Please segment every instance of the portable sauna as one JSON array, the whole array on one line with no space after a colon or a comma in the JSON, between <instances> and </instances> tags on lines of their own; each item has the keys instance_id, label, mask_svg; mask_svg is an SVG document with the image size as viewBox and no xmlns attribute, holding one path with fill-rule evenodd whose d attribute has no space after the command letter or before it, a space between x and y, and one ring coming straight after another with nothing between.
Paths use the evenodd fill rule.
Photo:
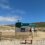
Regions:
<instances>
[{"instance_id":1,"label":"portable sauna","mask_svg":"<svg viewBox=\"0 0 45 45\"><path fill-rule=\"evenodd\" d=\"M31 28L28 23L24 23L18 22L15 24L15 34L16 38L21 38L19 39L23 38L23 39L28 37L30 34L30 30Z\"/></svg>"}]
</instances>

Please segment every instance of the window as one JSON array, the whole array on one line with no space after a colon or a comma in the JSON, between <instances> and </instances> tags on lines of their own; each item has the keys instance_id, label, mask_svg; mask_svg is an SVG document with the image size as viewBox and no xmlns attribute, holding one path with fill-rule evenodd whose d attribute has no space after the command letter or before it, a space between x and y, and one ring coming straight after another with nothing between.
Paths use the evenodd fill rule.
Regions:
<instances>
[{"instance_id":1,"label":"window","mask_svg":"<svg viewBox=\"0 0 45 45\"><path fill-rule=\"evenodd\" d=\"M21 32L25 32L25 28L21 28Z\"/></svg>"}]
</instances>

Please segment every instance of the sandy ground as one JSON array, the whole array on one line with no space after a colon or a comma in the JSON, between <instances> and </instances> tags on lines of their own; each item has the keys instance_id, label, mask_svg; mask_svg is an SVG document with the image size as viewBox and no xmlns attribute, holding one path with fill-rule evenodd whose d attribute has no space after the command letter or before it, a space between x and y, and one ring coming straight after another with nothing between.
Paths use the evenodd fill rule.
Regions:
<instances>
[{"instance_id":1,"label":"sandy ground","mask_svg":"<svg viewBox=\"0 0 45 45\"><path fill-rule=\"evenodd\" d=\"M25 44L20 44L20 41L18 40L11 40L13 41L6 40L2 40L1 42L0 40L0 45L25 45ZM27 44L26 45L30 45L31 44Z\"/></svg>"},{"instance_id":2,"label":"sandy ground","mask_svg":"<svg viewBox=\"0 0 45 45\"><path fill-rule=\"evenodd\" d=\"M1 42L0 40L0 45L30 45L32 44L20 44L20 40L11 40L13 41L7 40L2 40ZM32 42L34 43L32 45L45 45L45 40L37 40Z\"/></svg>"},{"instance_id":3,"label":"sandy ground","mask_svg":"<svg viewBox=\"0 0 45 45\"><path fill-rule=\"evenodd\" d=\"M32 45L45 45L45 35L44 37L45 33L45 32L37 32L36 35L38 37L33 37L34 39L33 40L33 44ZM0 45L30 45L32 44L20 44L21 41L19 40L13 39L12 41L10 40L4 40L0 41ZM3 35L8 35L6 34L11 35L15 35L15 32L11 30L10 31L6 30L6 31L1 30L3 31ZM5 32L6 32L6 33L5 34ZM8 32L8 33L7 34L7 32ZM13 32L13 33L12 34L12 32Z\"/></svg>"}]
</instances>

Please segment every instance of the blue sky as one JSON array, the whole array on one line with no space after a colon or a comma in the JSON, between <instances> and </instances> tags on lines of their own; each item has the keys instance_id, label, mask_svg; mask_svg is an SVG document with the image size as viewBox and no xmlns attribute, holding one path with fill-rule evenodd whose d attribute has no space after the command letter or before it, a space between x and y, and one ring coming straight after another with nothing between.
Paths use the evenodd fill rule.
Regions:
<instances>
[{"instance_id":1,"label":"blue sky","mask_svg":"<svg viewBox=\"0 0 45 45\"><path fill-rule=\"evenodd\" d=\"M19 21L29 23L38 22L45 22L45 0L0 0L0 24L12 24L16 22L18 21L16 20L21 20Z\"/></svg>"}]
</instances>

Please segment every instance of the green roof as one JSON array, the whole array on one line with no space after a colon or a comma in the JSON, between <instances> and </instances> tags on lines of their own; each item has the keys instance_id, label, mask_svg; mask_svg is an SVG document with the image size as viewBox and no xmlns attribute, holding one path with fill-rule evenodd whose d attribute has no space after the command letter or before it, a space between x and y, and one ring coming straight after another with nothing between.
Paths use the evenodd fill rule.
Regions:
<instances>
[{"instance_id":1,"label":"green roof","mask_svg":"<svg viewBox=\"0 0 45 45\"><path fill-rule=\"evenodd\" d=\"M29 23L22 23L21 26L29 26Z\"/></svg>"},{"instance_id":2,"label":"green roof","mask_svg":"<svg viewBox=\"0 0 45 45\"><path fill-rule=\"evenodd\" d=\"M35 27L36 27L36 24L30 23L25 23L18 22L16 23L16 27L26 26Z\"/></svg>"}]
</instances>

